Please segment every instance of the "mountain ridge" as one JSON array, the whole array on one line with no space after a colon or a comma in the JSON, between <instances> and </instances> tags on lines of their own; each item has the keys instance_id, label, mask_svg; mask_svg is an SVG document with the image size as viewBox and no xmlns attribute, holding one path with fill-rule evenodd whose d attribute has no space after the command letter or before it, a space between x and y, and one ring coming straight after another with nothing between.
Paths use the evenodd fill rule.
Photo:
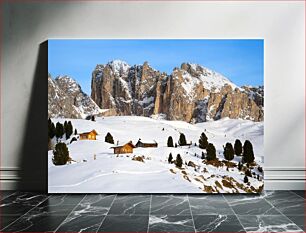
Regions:
<instances>
[{"instance_id":1,"label":"mountain ridge","mask_svg":"<svg viewBox=\"0 0 306 233\"><path fill-rule=\"evenodd\" d=\"M109 109L104 115L130 115L149 116L153 115L164 114L168 120L181 120L195 123L210 120L216 120L225 117L247 119L255 121L263 121L263 87L260 95L255 87L248 88L239 87L222 75L216 72L198 64L188 63L182 63L180 68L175 67L170 75L154 69L146 61L141 65L131 65L121 60L114 60L101 65L98 64L92 74L91 89L91 97L97 104L100 108Z\"/></svg>"}]
</instances>

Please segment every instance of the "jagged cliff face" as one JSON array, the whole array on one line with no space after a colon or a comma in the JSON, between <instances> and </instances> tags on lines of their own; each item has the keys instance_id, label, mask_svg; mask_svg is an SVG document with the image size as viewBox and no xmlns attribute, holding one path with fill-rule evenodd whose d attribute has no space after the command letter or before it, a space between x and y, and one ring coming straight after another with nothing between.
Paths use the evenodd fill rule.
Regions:
<instances>
[{"instance_id":1,"label":"jagged cliff face","mask_svg":"<svg viewBox=\"0 0 306 233\"><path fill-rule=\"evenodd\" d=\"M99 114L101 110L93 100L87 95L83 92L80 86L76 81L71 78L67 76L58 76L54 81L50 75L48 77L48 117L54 117L77 118L84 118L89 115L94 115Z\"/></svg>"},{"instance_id":2,"label":"jagged cliff face","mask_svg":"<svg viewBox=\"0 0 306 233\"><path fill-rule=\"evenodd\" d=\"M221 75L202 66L188 63L183 63L180 68L175 68L170 75L165 74L151 68L147 62L142 65L129 66L127 63L117 60L104 65L98 65L92 74L92 90L91 97L97 103L100 108L107 109L106 115L133 115L148 116L160 114L164 114L168 120L181 120L195 123L210 120L217 120L224 117L247 119L255 121L263 121L263 88L244 87L240 88Z\"/></svg>"}]
</instances>

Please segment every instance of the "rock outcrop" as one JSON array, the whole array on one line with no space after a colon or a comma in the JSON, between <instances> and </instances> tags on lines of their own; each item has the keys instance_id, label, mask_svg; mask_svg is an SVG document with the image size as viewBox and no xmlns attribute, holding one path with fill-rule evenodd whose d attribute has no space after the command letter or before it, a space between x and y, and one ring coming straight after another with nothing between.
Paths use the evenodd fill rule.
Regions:
<instances>
[{"instance_id":1,"label":"rock outcrop","mask_svg":"<svg viewBox=\"0 0 306 233\"><path fill-rule=\"evenodd\" d=\"M100 114L101 110L95 102L87 95L83 92L80 86L76 81L71 78L67 76L58 76L54 81L51 76L52 75L48 75L48 117L54 117L77 118L84 118L89 115L95 115Z\"/></svg>"},{"instance_id":2,"label":"rock outcrop","mask_svg":"<svg viewBox=\"0 0 306 233\"><path fill-rule=\"evenodd\" d=\"M104 115L137 115L141 116L164 115L169 120L181 120L195 123L210 120L217 120L224 117L247 119L255 121L263 121L263 87L256 88L252 87L238 87L228 79L218 73L199 65L187 63L183 63L180 68L174 68L173 72L169 75L153 69L146 61L143 65L137 65L131 66L124 62L119 60L115 60L104 65L97 65L92 74L91 88L92 87L91 97L101 109L109 109Z\"/></svg>"}]
</instances>

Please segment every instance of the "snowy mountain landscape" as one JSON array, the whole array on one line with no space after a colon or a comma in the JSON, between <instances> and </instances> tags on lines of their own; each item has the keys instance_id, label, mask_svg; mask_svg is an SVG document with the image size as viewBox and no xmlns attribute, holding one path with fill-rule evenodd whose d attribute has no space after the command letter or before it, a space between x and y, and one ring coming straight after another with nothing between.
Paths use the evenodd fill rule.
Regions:
<instances>
[{"instance_id":1,"label":"snowy mountain landscape","mask_svg":"<svg viewBox=\"0 0 306 233\"><path fill-rule=\"evenodd\" d=\"M238 86L222 75L201 65L189 63L184 63L174 69L170 75L154 69L146 61L141 65L132 65L120 60L114 60L105 64L96 66L92 73L91 86L91 97L83 92L80 85L71 77L64 75L59 76L54 79L49 74L48 81L49 149L48 154L48 191L52 193L221 193L256 193L263 191L263 173L262 168L264 160L263 142L264 92L263 86ZM225 152L228 148L232 150L237 138L241 141L244 151L250 143L253 159L247 161L243 151L231 158L226 157ZM54 157L57 145L63 143L65 148L58 149L59 153L67 149L69 156L63 165L56 164ZM216 158L210 158L209 147L201 148L199 139L203 133L215 151ZM128 145L129 152L120 152L115 150ZM148 147L135 147L137 142L147 143ZM109 144L106 139L108 132L114 141ZM169 137L173 138L173 146L168 146ZM180 142L183 133L186 143ZM68 121L71 128L67 127Z\"/></svg>"},{"instance_id":2,"label":"snowy mountain landscape","mask_svg":"<svg viewBox=\"0 0 306 233\"><path fill-rule=\"evenodd\" d=\"M48 167L49 171L48 182L49 192L54 193L59 192L76 193L80 192L99 193L176 193L231 192L257 192L263 184L263 180L259 181L255 178L249 177L250 185L244 184L244 172L238 170L237 165L241 158L236 156L232 162L235 167L230 167L228 171L226 165L218 167L207 164L201 158L202 149L197 146L167 147L167 137L172 135L174 142L178 140L180 132L185 133L187 141L198 144L200 134L205 129L209 141L216 145L217 155L220 161L224 160L222 146L227 142L234 142L236 138L251 140L254 146L255 160L258 165L263 166L263 123L246 120L234 120L226 118L218 121L192 124L181 121L171 121L134 116L118 116L112 117L97 118L95 122L79 119L71 119L72 124L77 128L78 132L85 132L94 129L98 132L97 140L79 140L68 145L70 155L73 160L71 164L56 167L52 162L52 149L48 153ZM104 138L108 131L112 134L116 143L119 139L119 144L125 143L131 140L136 143L140 137L143 142L155 140L158 144L158 148L135 148L132 154L114 154L111 147L115 145L104 142ZM169 153L181 155L184 163L181 169L172 164L167 163ZM262 174L255 165L253 171L262 178ZM143 162L132 159L137 156L143 156ZM63 123L66 119L51 119L55 122L59 121Z\"/></svg>"}]
</instances>

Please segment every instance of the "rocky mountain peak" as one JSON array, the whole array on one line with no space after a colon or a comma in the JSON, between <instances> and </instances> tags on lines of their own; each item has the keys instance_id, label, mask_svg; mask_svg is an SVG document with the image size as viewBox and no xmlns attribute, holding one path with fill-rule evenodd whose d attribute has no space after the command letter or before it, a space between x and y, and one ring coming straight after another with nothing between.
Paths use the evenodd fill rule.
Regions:
<instances>
[{"instance_id":1,"label":"rocky mountain peak","mask_svg":"<svg viewBox=\"0 0 306 233\"><path fill-rule=\"evenodd\" d=\"M48 117L54 117L77 118L84 118L89 115L95 115L100 113L101 109L97 105L87 94L83 92L79 84L72 78L66 75L56 77L53 81L51 75L48 75Z\"/></svg>"},{"instance_id":2,"label":"rocky mountain peak","mask_svg":"<svg viewBox=\"0 0 306 233\"><path fill-rule=\"evenodd\" d=\"M101 108L110 110L104 115L134 115L149 116L159 114L164 114L168 120L183 120L189 122L201 122L209 120L216 120L225 117L247 119L257 121L261 121L263 117L263 99L260 99L253 89L240 88L227 78L220 74L201 65L186 62L181 64L180 68L175 67L171 74L162 73L152 68L147 61L141 65L136 65L130 66L125 62L116 60L104 65L98 65L92 74L92 90L91 97L98 105Z\"/></svg>"},{"instance_id":3,"label":"rocky mountain peak","mask_svg":"<svg viewBox=\"0 0 306 233\"><path fill-rule=\"evenodd\" d=\"M130 67L127 62L126 62L118 59L110 61L107 65L111 68L111 69L115 75L117 75L121 76L127 74L127 73L130 68Z\"/></svg>"}]
</instances>

